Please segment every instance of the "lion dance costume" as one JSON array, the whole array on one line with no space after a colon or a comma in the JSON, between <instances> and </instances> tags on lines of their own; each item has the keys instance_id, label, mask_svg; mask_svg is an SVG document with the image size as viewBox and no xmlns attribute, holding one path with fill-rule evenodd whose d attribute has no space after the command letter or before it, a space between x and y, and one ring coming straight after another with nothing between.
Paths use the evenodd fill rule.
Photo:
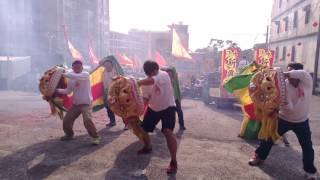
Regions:
<instances>
[{"instance_id":1,"label":"lion dance costume","mask_svg":"<svg viewBox=\"0 0 320 180\"><path fill-rule=\"evenodd\" d=\"M139 117L143 114L144 110L144 106L143 101L140 90L135 80L131 78L129 78L122 76L115 76L113 80L108 91L108 104L113 112L117 115L121 117L126 125L128 125L130 129L132 129L133 133L141 140L143 140L143 136L147 136L147 133L143 131L140 127L141 122Z\"/></svg>"},{"instance_id":2,"label":"lion dance costume","mask_svg":"<svg viewBox=\"0 0 320 180\"><path fill-rule=\"evenodd\" d=\"M275 70L258 64L254 61L253 63L241 70L239 74L231 78L224 85L226 90L235 94L239 98L240 102L243 106L242 108L244 115L243 121L241 126L240 137L266 139L271 138L275 141L279 136L277 132L278 118L278 112L279 108L285 100L285 80L283 74L279 69Z\"/></svg>"},{"instance_id":3,"label":"lion dance costume","mask_svg":"<svg viewBox=\"0 0 320 180\"><path fill-rule=\"evenodd\" d=\"M278 131L278 114L279 108L285 101L285 79L283 73L280 69L275 70L270 68L261 68L252 78L251 80L249 93L251 98L255 105L255 113L257 117L261 120L262 124L259 134L259 139L264 139L266 140L270 138L275 141L279 138Z\"/></svg>"},{"instance_id":4,"label":"lion dance costume","mask_svg":"<svg viewBox=\"0 0 320 180\"><path fill-rule=\"evenodd\" d=\"M57 65L52 68L51 68L44 73L39 82L39 90L42 95L43 95L43 99L47 101L49 103L52 115L53 114L58 114L61 120L63 117L63 111L64 111L72 105L70 98L66 95L62 95L55 92L56 88L66 88L67 86L67 79L62 76L65 70L66 69L62 66Z\"/></svg>"}]
</instances>

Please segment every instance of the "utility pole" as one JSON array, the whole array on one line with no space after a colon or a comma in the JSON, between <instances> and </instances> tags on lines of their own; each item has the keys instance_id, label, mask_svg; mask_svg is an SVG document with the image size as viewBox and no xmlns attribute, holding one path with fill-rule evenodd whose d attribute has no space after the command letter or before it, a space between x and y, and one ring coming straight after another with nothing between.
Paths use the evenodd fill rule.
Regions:
<instances>
[{"instance_id":1,"label":"utility pole","mask_svg":"<svg viewBox=\"0 0 320 180\"><path fill-rule=\"evenodd\" d=\"M269 25L267 25L266 36L266 45L268 51L269 49Z\"/></svg>"},{"instance_id":2,"label":"utility pole","mask_svg":"<svg viewBox=\"0 0 320 180\"><path fill-rule=\"evenodd\" d=\"M317 41L316 50L315 61L314 66L313 81L313 93L315 96L316 92L317 81L318 71L319 58L320 42L320 17L319 15L318 28Z\"/></svg>"}]
</instances>

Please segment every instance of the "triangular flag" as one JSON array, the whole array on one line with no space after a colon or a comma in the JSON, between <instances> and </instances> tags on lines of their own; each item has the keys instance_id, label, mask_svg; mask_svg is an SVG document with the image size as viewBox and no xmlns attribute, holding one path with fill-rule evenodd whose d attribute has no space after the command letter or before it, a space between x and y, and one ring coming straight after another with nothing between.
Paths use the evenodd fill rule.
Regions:
<instances>
[{"instance_id":1,"label":"triangular flag","mask_svg":"<svg viewBox=\"0 0 320 180\"><path fill-rule=\"evenodd\" d=\"M130 59L125 55L120 53L119 51L117 54L119 61L120 64L123 65L129 65L133 66L133 61Z\"/></svg>"},{"instance_id":2,"label":"triangular flag","mask_svg":"<svg viewBox=\"0 0 320 180\"><path fill-rule=\"evenodd\" d=\"M74 60L79 60L83 61L83 57L80 52L76 49L70 41L69 38L65 25L61 26L63 27L65 39L66 39L69 51L71 55Z\"/></svg>"},{"instance_id":3,"label":"triangular flag","mask_svg":"<svg viewBox=\"0 0 320 180\"><path fill-rule=\"evenodd\" d=\"M172 30L172 34L173 32L172 41L172 54L173 56L187 59L192 59L191 55L188 52L183 46L179 36L178 35L175 29L173 27Z\"/></svg>"},{"instance_id":4,"label":"triangular flag","mask_svg":"<svg viewBox=\"0 0 320 180\"><path fill-rule=\"evenodd\" d=\"M133 60L132 60L124 54L123 53L123 57L125 61L127 64L128 65L129 65L133 66L134 64Z\"/></svg>"},{"instance_id":5,"label":"triangular flag","mask_svg":"<svg viewBox=\"0 0 320 180\"><path fill-rule=\"evenodd\" d=\"M69 40L67 40L68 44L69 51L71 55L74 60L79 60L83 61L83 58L81 54L73 45Z\"/></svg>"},{"instance_id":6,"label":"triangular flag","mask_svg":"<svg viewBox=\"0 0 320 180\"><path fill-rule=\"evenodd\" d=\"M155 57L154 55L155 60L159 65L159 66L163 67L167 65L167 63L163 56L157 51L156 50Z\"/></svg>"},{"instance_id":7,"label":"triangular flag","mask_svg":"<svg viewBox=\"0 0 320 180\"><path fill-rule=\"evenodd\" d=\"M95 54L94 48L93 48L91 39L90 38L88 44L89 52L89 56L92 64L99 64L99 61L96 55Z\"/></svg>"}]
</instances>

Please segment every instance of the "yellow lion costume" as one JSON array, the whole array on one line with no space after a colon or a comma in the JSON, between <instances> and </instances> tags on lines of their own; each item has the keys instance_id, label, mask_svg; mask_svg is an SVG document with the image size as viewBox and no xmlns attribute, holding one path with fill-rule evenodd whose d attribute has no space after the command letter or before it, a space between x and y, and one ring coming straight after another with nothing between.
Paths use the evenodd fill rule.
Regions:
<instances>
[{"instance_id":1,"label":"yellow lion costume","mask_svg":"<svg viewBox=\"0 0 320 180\"><path fill-rule=\"evenodd\" d=\"M259 120L261 118L262 125L258 136L260 140L261 138L266 140L271 137L274 142L279 138L278 129L278 113L280 105L285 101L285 79L283 73L278 68L277 70L265 67L260 69L252 78L250 85L250 89L249 93L255 106L255 113Z\"/></svg>"},{"instance_id":2,"label":"yellow lion costume","mask_svg":"<svg viewBox=\"0 0 320 180\"><path fill-rule=\"evenodd\" d=\"M108 91L108 104L114 113L119 116L123 119L124 123L128 125L130 129L132 129L134 134L140 139L143 139L143 136L148 136L140 127L141 122L139 117L143 114L144 110L144 106L143 101L140 90L135 80L131 78L127 78L123 76L115 76L112 82Z\"/></svg>"},{"instance_id":3,"label":"yellow lion costume","mask_svg":"<svg viewBox=\"0 0 320 180\"><path fill-rule=\"evenodd\" d=\"M54 114L58 114L61 119L63 118L63 111L61 110L65 110L65 102L66 96L55 93L56 88L66 88L67 86L67 80L61 75L65 72L65 68L61 66L56 65L45 72L39 81L39 90L42 95L43 95L43 99L47 101L49 104L51 109L51 113Z\"/></svg>"}]
</instances>

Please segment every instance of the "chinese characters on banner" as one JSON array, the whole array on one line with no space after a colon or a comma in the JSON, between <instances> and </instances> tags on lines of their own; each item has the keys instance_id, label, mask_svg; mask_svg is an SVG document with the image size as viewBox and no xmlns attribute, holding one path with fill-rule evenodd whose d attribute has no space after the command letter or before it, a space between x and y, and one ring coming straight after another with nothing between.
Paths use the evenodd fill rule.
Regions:
<instances>
[{"instance_id":1,"label":"chinese characters on banner","mask_svg":"<svg viewBox=\"0 0 320 180\"><path fill-rule=\"evenodd\" d=\"M255 53L256 55L256 59L257 63L258 63L264 66L272 67L274 59L274 52L273 50L257 49Z\"/></svg>"},{"instance_id":2,"label":"chinese characters on banner","mask_svg":"<svg viewBox=\"0 0 320 180\"><path fill-rule=\"evenodd\" d=\"M231 77L235 75L236 75L237 69L237 64L239 60L241 51L239 48L229 48L231 49L226 49L222 52L221 65L221 86L222 88L220 88L222 97L226 97L227 96L227 92L223 90L223 84Z\"/></svg>"}]
</instances>

